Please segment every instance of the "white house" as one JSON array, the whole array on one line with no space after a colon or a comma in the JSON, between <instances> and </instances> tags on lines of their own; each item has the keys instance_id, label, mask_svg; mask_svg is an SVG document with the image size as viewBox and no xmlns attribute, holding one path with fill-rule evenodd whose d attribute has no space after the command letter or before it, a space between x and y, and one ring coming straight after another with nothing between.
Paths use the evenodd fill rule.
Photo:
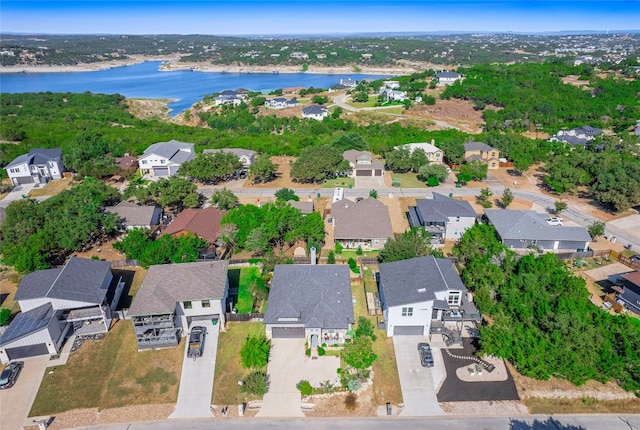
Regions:
<instances>
[{"instance_id":1,"label":"white house","mask_svg":"<svg viewBox=\"0 0 640 430\"><path fill-rule=\"evenodd\" d=\"M244 100L247 95L242 92L231 90L224 90L219 95L214 98L214 102L215 106L226 105L231 105L236 106L241 104Z\"/></svg>"},{"instance_id":2,"label":"white house","mask_svg":"<svg viewBox=\"0 0 640 430\"><path fill-rule=\"evenodd\" d=\"M270 99L265 102L265 106L272 109L283 109L289 107L297 106L300 103L296 100L289 100L283 97L276 98Z\"/></svg>"},{"instance_id":3,"label":"white house","mask_svg":"<svg viewBox=\"0 0 640 430\"><path fill-rule=\"evenodd\" d=\"M408 99L406 92L392 89L388 88L381 88L380 90L380 94L384 97L386 101L403 101Z\"/></svg>"},{"instance_id":4,"label":"white house","mask_svg":"<svg viewBox=\"0 0 640 430\"><path fill-rule=\"evenodd\" d=\"M328 110L325 106L317 105L312 105L305 107L302 111L302 118L309 118L321 121L328 116Z\"/></svg>"},{"instance_id":5,"label":"white house","mask_svg":"<svg viewBox=\"0 0 640 430\"><path fill-rule=\"evenodd\" d=\"M350 79L341 79L340 82L340 84L350 89L352 89L356 88L357 84L357 81Z\"/></svg>"},{"instance_id":6,"label":"white house","mask_svg":"<svg viewBox=\"0 0 640 430\"><path fill-rule=\"evenodd\" d=\"M454 72L448 71L445 71L434 74L435 78L437 79L439 84L444 85L450 85L457 81L457 80L461 79L461 74Z\"/></svg>"},{"instance_id":7,"label":"white house","mask_svg":"<svg viewBox=\"0 0 640 430\"><path fill-rule=\"evenodd\" d=\"M204 325L224 330L228 291L228 260L175 264L155 265L150 267L128 312L133 324L139 350L178 346L180 338L186 335L192 325Z\"/></svg>"},{"instance_id":8,"label":"white house","mask_svg":"<svg viewBox=\"0 0 640 430\"><path fill-rule=\"evenodd\" d=\"M120 278L114 278L111 269L111 264L107 262L72 257L63 267L37 271L24 276L21 280L14 299L19 303L21 311L13 320L0 339L0 362L5 363L11 360L49 354L54 355L58 353L66 337L71 334L83 335L107 332L124 286Z\"/></svg>"},{"instance_id":9,"label":"white house","mask_svg":"<svg viewBox=\"0 0 640 430\"><path fill-rule=\"evenodd\" d=\"M170 140L172 141L155 143L147 148L139 159L140 172L144 175L148 174L153 176L166 177L174 175L182 163L192 160L195 156L194 151L194 144L181 142L174 140Z\"/></svg>"},{"instance_id":10,"label":"white house","mask_svg":"<svg viewBox=\"0 0 640 430\"><path fill-rule=\"evenodd\" d=\"M427 336L432 333L438 333L449 324L454 325L458 322L480 322L480 316L459 276L455 270L451 261L447 259L435 259L433 255L388 263L379 264L379 294L388 336L405 335Z\"/></svg>"},{"instance_id":11,"label":"white house","mask_svg":"<svg viewBox=\"0 0 640 430\"><path fill-rule=\"evenodd\" d=\"M436 142L432 139L431 143L411 143L394 147L394 149L408 149L412 153L416 150L422 150L425 154L429 162L433 164L442 164L444 157L444 152L433 144Z\"/></svg>"},{"instance_id":12,"label":"white house","mask_svg":"<svg viewBox=\"0 0 640 430\"><path fill-rule=\"evenodd\" d=\"M28 154L21 155L16 158L5 167L8 175L13 185L30 184L30 183L41 184L46 183L51 180L61 179L64 171L64 167L62 159L62 152L60 148L44 149L46 148L32 148Z\"/></svg>"},{"instance_id":13,"label":"white house","mask_svg":"<svg viewBox=\"0 0 640 430\"><path fill-rule=\"evenodd\" d=\"M388 80L387 81L383 81L383 87L391 89L395 89L400 87L400 83L398 81Z\"/></svg>"}]
</instances>

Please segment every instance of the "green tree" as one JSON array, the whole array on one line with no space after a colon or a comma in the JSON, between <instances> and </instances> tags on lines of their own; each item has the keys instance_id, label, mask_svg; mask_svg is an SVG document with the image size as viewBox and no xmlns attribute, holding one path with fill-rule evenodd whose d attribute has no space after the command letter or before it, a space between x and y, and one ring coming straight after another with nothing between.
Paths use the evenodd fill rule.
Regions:
<instances>
[{"instance_id":1,"label":"green tree","mask_svg":"<svg viewBox=\"0 0 640 430\"><path fill-rule=\"evenodd\" d=\"M505 208L506 208L513 202L514 198L513 192L509 189L511 188L506 187L503 192L501 199L501 205Z\"/></svg>"},{"instance_id":2,"label":"green tree","mask_svg":"<svg viewBox=\"0 0 640 430\"><path fill-rule=\"evenodd\" d=\"M285 187L280 189L275 192L275 196L277 200L285 201L299 201L299 197L296 195L294 190Z\"/></svg>"},{"instance_id":3,"label":"green tree","mask_svg":"<svg viewBox=\"0 0 640 430\"><path fill-rule=\"evenodd\" d=\"M133 229L120 241L113 244L114 248L125 253L128 259L139 260L141 266L147 268L152 265L175 263L182 263L199 261L200 250L207 247L208 243L192 234L182 235L178 236L164 235L157 239L152 238L150 230L146 229Z\"/></svg>"},{"instance_id":4,"label":"green tree","mask_svg":"<svg viewBox=\"0 0 640 430\"><path fill-rule=\"evenodd\" d=\"M335 255L334 251L330 251L327 256L327 264L335 264L336 262Z\"/></svg>"},{"instance_id":5,"label":"green tree","mask_svg":"<svg viewBox=\"0 0 640 430\"><path fill-rule=\"evenodd\" d=\"M563 211L567 208L567 203L562 201L555 201L554 205L555 209L555 213L558 214Z\"/></svg>"},{"instance_id":6,"label":"green tree","mask_svg":"<svg viewBox=\"0 0 640 430\"><path fill-rule=\"evenodd\" d=\"M339 242L335 242L334 248L336 253L339 254L341 254L343 247L341 243Z\"/></svg>"},{"instance_id":7,"label":"green tree","mask_svg":"<svg viewBox=\"0 0 640 430\"><path fill-rule=\"evenodd\" d=\"M375 328L371 320L365 317L360 316L358 319L358 325L355 332L356 337L364 336L369 338L373 341L375 341L377 337L375 334Z\"/></svg>"},{"instance_id":8,"label":"green tree","mask_svg":"<svg viewBox=\"0 0 640 430\"><path fill-rule=\"evenodd\" d=\"M329 100L327 96L314 95L311 99L311 102L314 104L318 104L322 105L329 102Z\"/></svg>"},{"instance_id":9,"label":"green tree","mask_svg":"<svg viewBox=\"0 0 640 430\"><path fill-rule=\"evenodd\" d=\"M369 337L361 336L357 336L349 343L344 346L341 353L341 357L345 363L354 368L361 370L368 369L373 363L376 360L377 356L372 349L372 341Z\"/></svg>"},{"instance_id":10,"label":"green tree","mask_svg":"<svg viewBox=\"0 0 640 430\"><path fill-rule=\"evenodd\" d=\"M397 173L404 173L409 171L413 169L413 164L411 158L411 153L408 148L400 147L400 148L385 152L385 156L387 169L389 169Z\"/></svg>"},{"instance_id":11,"label":"green tree","mask_svg":"<svg viewBox=\"0 0 640 430\"><path fill-rule=\"evenodd\" d=\"M248 176L254 183L265 183L270 181L275 178L278 167L267 155L261 155L256 158L253 164L249 167Z\"/></svg>"},{"instance_id":12,"label":"green tree","mask_svg":"<svg viewBox=\"0 0 640 430\"><path fill-rule=\"evenodd\" d=\"M603 236L605 232L605 223L604 223L600 221L595 221L587 227L587 229L590 235L595 242L599 236Z\"/></svg>"},{"instance_id":13,"label":"green tree","mask_svg":"<svg viewBox=\"0 0 640 430\"><path fill-rule=\"evenodd\" d=\"M163 178L150 184L147 189L151 199L161 206L169 209L174 212L179 212L185 208L193 208L199 206L200 202L200 195L198 194L196 185L185 179L174 176L167 179Z\"/></svg>"},{"instance_id":14,"label":"green tree","mask_svg":"<svg viewBox=\"0 0 640 430\"><path fill-rule=\"evenodd\" d=\"M483 180L487 178L488 172L488 164L479 160L475 160L468 163L464 163L464 164L460 166L460 175L469 175L472 180Z\"/></svg>"},{"instance_id":15,"label":"green tree","mask_svg":"<svg viewBox=\"0 0 640 430\"><path fill-rule=\"evenodd\" d=\"M369 150L370 146L368 142L366 142L360 134L352 132L343 134L332 142L333 146L341 150L341 151L352 150L364 151Z\"/></svg>"},{"instance_id":16,"label":"green tree","mask_svg":"<svg viewBox=\"0 0 640 430\"><path fill-rule=\"evenodd\" d=\"M445 256L440 250L432 248L431 243L431 235L423 228L419 227L415 227L410 230L405 232L396 239L391 238L387 240L384 247L379 253L378 258L380 262L390 262L425 256L429 255L433 255L437 258L441 258Z\"/></svg>"},{"instance_id":17,"label":"green tree","mask_svg":"<svg viewBox=\"0 0 640 430\"><path fill-rule=\"evenodd\" d=\"M230 190L226 188L222 188L214 192L211 198L211 204L220 209L227 210L237 207L239 201L237 196Z\"/></svg>"},{"instance_id":18,"label":"green tree","mask_svg":"<svg viewBox=\"0 0 640 430\"><path fill-rule=\"evenodd\" d=\"M242 164L235 154L224 152L216 152L212 154L197 154L193 160L181 164L178 170L178 174L185 177L191 177L203 183L214 184L228 180L242 168Z\"/></svg>"},{"instance_id":19,"label":"green tree","mask_svg":"<svg viewBox=\"0 0 640 430\"><path fill-rule=\"evenodd\" d=\"M365 103L369 100L369 96L367 92L363 91L358 91L360 92L355 92L352 94L352 98L354 102L361 103Z\"/></svg>"},{"instance_id":20,"label":"green tree","mask_svg":"<svg viewBox=\"0 0 640 430\"><path fill-rule=\"evenodd\" d=\"M438 164L425 164L419 168L418 173L418 177L423 180L427 181L431 178L437 179L437 182L443 182L447 179L448 175L447 169L444 165Z\"/></svg>"},{"instance_id":21,"label":"green tree","mask_svg":"<svg viewBox=\"0 0 640 430\"><path fill-rule=\"evenodd\" d=\"M266 97L262 96L257 96L251 99L251 106L256 107L264 105L264 104L266 101Z\"/></svg>"},{"instance_id":22,"label":"green tree","mask_svg":"<svg viewBox=\"0 0 640 430\"><path fill-rule=\"evenodd\" d=\"M480 193L481 194L476 197L477 202L484 208L488 208L492 207L492 203L489 199L493 196L493 192L487 187L480 189Z\"/></svg>"},{"instance_id":23,"label":"green tree","mask_svg":"<svg viewBox=\"0 0 640 430\"><path fill-rule=\"evenodd\" d=\"M291 166L291 177L293 181L304 183L320 183L328 179L332 179L346 172L349 168L347 160L343 158L342 151L330 145L318 145L303 149L300 156Z\"/></svg>"},{"instance_id":24,"label":"green tree","mask_svg":"<svg viewBox=\"0 0 640 430\"><path fill-rule=\"evenodd\" d=\"M263 368L267 365L269 357L271 343L264 334L256 336L248 336L240 351L241 363L244 368L257 369Z\"/></svg>"},{"instance_id":25,"label":"green tree","mask_svg":"<svg viewBox=\"0 0 640 430\"><path fill-rule=\"evenodd\" d=\"M376 199L378 198L378 193L375 189L371 189L369 193L369 197Z\"/></svg>"},{"instance_id":26,"label":"green tree","mask_svg":"<svg viewBox=\"0 0 640 430\"><path fill-rule=\"evenodd\" d=\"M268 389L268 377L266 373L261 371L253 371L245 378L241 387L241 392L246 393L252 394L258 396L264 396Z\"/></svg>"}]
</instances>

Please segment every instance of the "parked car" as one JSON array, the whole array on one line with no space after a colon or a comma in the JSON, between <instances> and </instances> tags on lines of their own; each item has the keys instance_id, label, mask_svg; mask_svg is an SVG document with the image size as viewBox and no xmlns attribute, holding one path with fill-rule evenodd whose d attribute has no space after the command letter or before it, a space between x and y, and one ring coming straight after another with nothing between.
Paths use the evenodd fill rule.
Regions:
<instances>
[{"instance_id":1,"label":"parked car","mask_svg":"<svg viewBox=\"0 0 640 430\"><path fill-rule=\"evenodd\" d=\"M545 220L549 225L556 226L560 225L561 227L563 224L563 219L558 217L553 217L549 218L546 218Z\"/></svg>"},{"instance_id":2,"label":"parked car","mask_svg":"<svg viewBox=\"0 0 640 430\"><path fill-rule=\"evenodd\" d=\"M25 363L21 361L17 361L9 364L5 368L0 375L0 389L6 389L10 388L14 385L17 380L20 373Z\"/></svg>"},{"instance_id":3,"label":"parked car","mask_svg":"<svg viewBox=\"0 0 640 430\"><path fill-rule=\"evenodd\" d=\"M422 366L425 367L434 367L434 362L432 352L429 343L418 343L418 349Z\"/></svg>"},{"instance_id":4,"label":"parked car","mask_svg":"<svg viewBox=\"0 0 640 430\"><path fill-rule=\"evenodd\" d=\"M631 255L630 260L634 263L640 263L640 254L636 254L632 256Z\"/></svg>"},{"instance_id":5,"label":"parked car","mask_svg":"<svg viewBox=\"0 0 640 430\"><path fill-rule=\"evenodd\" d=\"M195 359L202 356L206 331L205 327L199 326L194 326L191 330L188 347L187 357Z\"/></svg>"}]
</instances>

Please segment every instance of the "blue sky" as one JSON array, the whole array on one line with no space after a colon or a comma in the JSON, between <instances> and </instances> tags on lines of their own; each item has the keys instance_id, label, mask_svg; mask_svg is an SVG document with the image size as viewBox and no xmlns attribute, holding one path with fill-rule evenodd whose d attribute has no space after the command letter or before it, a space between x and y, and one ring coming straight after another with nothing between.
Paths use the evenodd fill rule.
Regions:
<instances>
[{"instance_id":1,"label":"blue sky","mask_svg":"<svg viewBox=\"0 0 640 430\"><path fill-rule=\"evenodd\" d=\"M640 0L543 0L521 1L499 0L368 0L325 1L321 0L292 0L270 1L242 0L229 1L157 0L121 1L87 0L62 1L0 0L0 31L5 32L68 34L110 33L115 34L203 34L230 35L255 34L294 34L413 31L419 32L440 31L505 31L528 32L571 30L640 30Z\"/></svg>"}]
</instances>

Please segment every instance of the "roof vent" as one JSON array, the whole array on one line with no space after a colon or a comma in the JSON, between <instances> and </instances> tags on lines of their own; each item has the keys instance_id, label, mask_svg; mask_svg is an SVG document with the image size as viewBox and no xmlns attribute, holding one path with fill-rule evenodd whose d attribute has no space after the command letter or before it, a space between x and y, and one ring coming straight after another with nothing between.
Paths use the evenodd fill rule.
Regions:
<instances>
[{"instance_id":1,"label":"roof vent","mask_svg":"<svg viewBox=\"0 0 640 430\"><path fill-rule=\"evenodd\" d=\"M426 288L419 288L418 291L420 293L424 293L426 292Z\"/></svg>"}]
</instances>

